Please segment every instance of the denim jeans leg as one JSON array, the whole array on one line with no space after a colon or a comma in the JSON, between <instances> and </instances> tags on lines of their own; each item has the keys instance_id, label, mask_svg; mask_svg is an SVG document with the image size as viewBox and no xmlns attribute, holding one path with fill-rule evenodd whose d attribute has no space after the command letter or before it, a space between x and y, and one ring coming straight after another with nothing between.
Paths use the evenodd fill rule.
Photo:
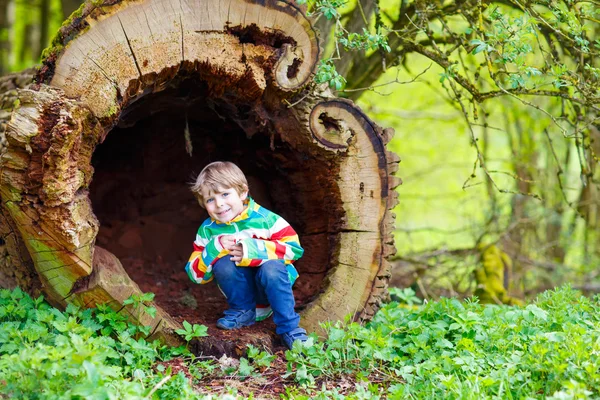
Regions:
<instances>
[{"instance_id":1,"label":"denim jeans leg","mask_svg":"<svg viewBox=\"0 0 600 400\"><path fill-rule=\"evenodd\" d=\"M277 260L269 260L259 267L256 276L257 292L264 291L273 311L273 319L276 325L276 334L282 334L288 332L298 327L300 319L299 315L294 311L295 302L286 266L283 261Z\"/></svg>"},{"instance_id":2,"label":"denim jeans leg","mask_svg":"<svg viewBox=\"0 0 600 400\"><path fill-rule=\"evenodd\" d=\"M258 305L262 305L264 306L269 305L269 302L265 292L263 288L258 285L256 287L256 304Z\"/></svg>"},{"instance_id":3,"label":"denim jeans leg","mask_svg":"<svg viewBox=\"0 0 600 400\"><path fill-rule=\"evenodd\" d=\"M253 268L241 267L236 266L234 262L231 261L229 256L225 256L217 261L213 266L213 272L217 283L225 295L228 303L229 309L245 311L248 310L254 310L255 306L255 295L256 291L255 276L256 272Z\"/></svg>"}]
</instances>

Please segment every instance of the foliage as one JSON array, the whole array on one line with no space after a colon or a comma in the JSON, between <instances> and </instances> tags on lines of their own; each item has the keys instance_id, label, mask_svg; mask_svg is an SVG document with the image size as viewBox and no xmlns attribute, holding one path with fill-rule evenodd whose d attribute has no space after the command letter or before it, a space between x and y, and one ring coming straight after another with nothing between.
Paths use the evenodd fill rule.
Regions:
<instances>
[{"instance_id":1,"label":"foliage","mask_svg":"<svg viewBox=\"0 0 600 400\"><path fill-rule=\"evenodd\" d=\"M497 398L597 398L600 394L600 375L597 366L600 361L600 298L586 298L567 286L541 295L528 306L482 305L475 300L443 299L420 306L411 289L394 291L394 296L408 303L392 302L383 306L372 322L366 325L350 322L323 325L328 337L322 342L313 333L307 344L295 343L294 348L286 353L288 386L284 398L301 399L459 398L464 399ZM42 298L33 299L17 289L0 291L0 395L14 398L205 399L214 398L202 392L207 382L259 379L272 369L276 356L249 345L246 356L238 360L225 357L219 360L193 356L183 348L169 349L156 342L133 338L130 334L131 326L121 326L105 336L101 332L111 318L98 319L98 310L80 310L72 305L63 313L47 305ZM165 361L176 355L184 355L186 373L177 372ZM222 386L220 393L231 399L243 397L234 389Z\"/></svg>"},{"instance_id":2,"label":"foliage","mask_svg":"<svg viewBox=\"0 0 600 400\"><path fill-rule=\"evenodd\" d=\"M316 0L312 1L302 0L295 1L300 5L308 4L309 8L308 15L316 19L323 17L333 22L334 26L333 36L335 37L335 52L329 57L324 59L320 62L316 72L315 79L316 83L327 83L336 90L341 90L347 82L345 78L337 72L333 61L342 59L342 53L340 47L345 51L357 52L358 51L376 51L391 52L391 48L388 44L387 35L384 31L384 26L378 23L373 29L370 28L363 11L361 10L364 20L366 26L362 28L361 32L352 32L345 28L342 22L343 16L340 10L348 4L347 0Z\"/></svg>"},{"instance_id":3,"label":"foliage","mask_svg":"<svg viewBox=\"0 0 600 400\"><path fill-rule=\"evenodd\" d=\"M600 375L597 370L600 341L600 298L589 299L567 287L541 294L534 303L523 307L489 305L484 307L475 300L461 302L456 299L442 299L415 309L404 307L395 302L385 305L368 326L362 326L356 323L325 325L329 339L322 343L313 340L304 346L297 345L287 354L289 374L302 385L314 385L317 379L339 375L354 374L358 382L374 378L365 375L365 371L375 371L384 384L370 384L371 397L350 397L355 398L377 398L386 394L390 399L413 398L454 398L469 399L492 398L592 398L600 396ZM343 398L330 392L331 398Z\"/></svg>"},{"instance_id":4,"label":"foliage","mask_svg":"<svg viewBox=\"0 0 600 400\"><path fill-rule=\"evenodd\" d=\"M18 289L12 291L0 290L0 371L3 383L0 387L0 395L12 398L80 398L133 399L149 397L179 399L193 396L185 377L175 374L171 376L171 370L160 371L151 369L156 362L167 359L186 351L180 348L169 348L156 341L150 342L142 338L134 338L140 334L145 335L146 330L127 322L125 317L107 306L101 306L97 309L82 310L70 304L64 313L46 304L41 297L33 299ZM171 377L159 387L154 387L167 377Z\"/></svg>"},{"instance_id":5,"label":"foliage","mask_svg":"<svg viewBox=\"0 0 600 400\"><path fill-rule=\"evenodd\" d=\"M410 288L390 288L389 290L390 296L392 300L400 303L405 304L410 307L416 304L421 304L422 300L416 296L416 294L414 290Z\"/></svg>"},{"instance_id":6,"label":"foliage","mask_svg":"<svg viewBox=\"0 0 600 400\"><path fill-rule=\"evenodd\" d=\"M328 83L329 85L337 90L339 90L347 83L344 77L338 73L333 64L333 59L327 59L325 60L321 60L314 80L318 83Z\"/></svg>"}]
</instances>

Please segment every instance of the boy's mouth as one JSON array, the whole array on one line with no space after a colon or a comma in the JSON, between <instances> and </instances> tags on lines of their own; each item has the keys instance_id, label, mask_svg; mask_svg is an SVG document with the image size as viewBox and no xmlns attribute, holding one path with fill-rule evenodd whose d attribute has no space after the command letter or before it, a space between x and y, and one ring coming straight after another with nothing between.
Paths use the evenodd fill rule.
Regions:
<instances>
[{"instance_id":1,"label":"boy's mouth","mask_svg":"<svg viewBox=\"0 0 600 400\"><path fill-rule=\"evenodd\" d=\"M228 209L220 212L217 212L217 215L221 216L225 214L231 210L232 209Z\"/></svg>"}]
</instances>

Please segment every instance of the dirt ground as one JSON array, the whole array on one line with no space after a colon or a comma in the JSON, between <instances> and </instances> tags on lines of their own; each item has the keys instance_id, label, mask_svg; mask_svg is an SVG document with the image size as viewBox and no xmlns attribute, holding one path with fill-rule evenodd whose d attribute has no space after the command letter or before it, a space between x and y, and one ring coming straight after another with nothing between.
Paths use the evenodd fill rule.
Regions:
<instances>
[{"instance_id":1,"label":"dirt ground","mask_svg":"<svg viewBox=\"0 0 600 400\"><path fill-rule=\"evenodd\" d=\"M336 389L340 394L347 395L356 391L357 379L352 375L342 375L329 378L323 377L317 378L313 389L296 385L292 377L284 378L287 371L287 364L284 351L280 350L274 353L276 357L270 367L256 372L249 377L229 376L219 376L221 369L240 362L235 359L224 357L215 360L219 366L215 369L215 373L203 377L199 380L194 378L183 360L179 358L162 363L166 368L170 367L173 375L182 372L197 391L205 395L212 394L218 398L232 389L245 398L264 399L271 399L290 398L290 394L312 398L320 391ZM369 382L382 384L383 388L391 384L375 371L362 371L365 375L369 376Z\"/></svg>"}]
</instances>

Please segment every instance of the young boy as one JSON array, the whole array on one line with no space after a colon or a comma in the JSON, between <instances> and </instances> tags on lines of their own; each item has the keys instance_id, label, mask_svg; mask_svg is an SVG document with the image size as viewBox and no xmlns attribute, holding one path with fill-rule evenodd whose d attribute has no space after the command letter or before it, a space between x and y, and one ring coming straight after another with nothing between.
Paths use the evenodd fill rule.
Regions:
<instances>
[{"instance_id":1,"label":"young boy","mask_svg":"<svg viewBox=\"0 0 600 400\"><path fill-rule=\"evenodd\" d=\"M197 233L193 252L186 266L186 270L191 280L201 284L209 283L214 278L227 299L228 309L217 322L217 327L224 329L236 329L253 324L257 318L257 304L268 302L271 306L276 329L287 347L291 348L294 341L299 340L303 342L307 340L306 331L298 326L300 318L294 309L295 303L291 286L299 274L291 263L301 257L304 251L300 245L298 236L292 227L280 216L258 205L248 195L248 183L242 171L232 162L213 162L202 170L191 189L198 197L200 205L208 211L209 218L203 222Z\"/></svg>"}]
</instances>

